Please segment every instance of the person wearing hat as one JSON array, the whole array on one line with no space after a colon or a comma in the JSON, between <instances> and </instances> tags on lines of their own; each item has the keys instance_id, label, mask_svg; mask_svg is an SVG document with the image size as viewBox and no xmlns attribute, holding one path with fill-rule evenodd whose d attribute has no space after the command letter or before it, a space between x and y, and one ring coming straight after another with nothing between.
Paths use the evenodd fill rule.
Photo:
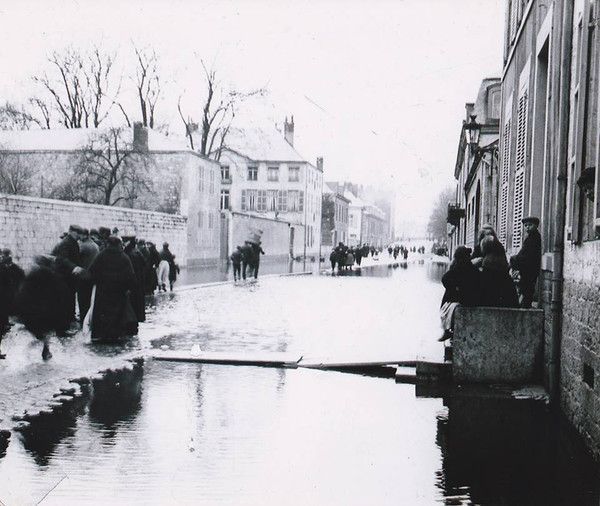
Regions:
<instances>
[{"instance_id":1,"label":"person wearing hat","mask_svg":"<svg viewBox=\"0 0 600 506\"><path fill-rule=\"evenodd\" d=\"M100 245L99 243L100 250L102 250L106 247L109 236L110 237L111 233L109 228L101 226L100 228L99 226L99 233Z\"/></svg>"},{"instance_id":2,"label":"person wearing hat","mask_svg":"<svg viewBox=\"0 0 600 506\"><path fill-rule=\"evenodd\" d=\"M80 265L86 271L80 278L77 290L77 297L79 309L79 317L82 323L90 307L93 285L89 272L89 268L98 254L99 254L100 248L92 238L88 229L83 229L80 242Z\"/></svg>"},{"instance_id":3,"label":"person wearing hat","mask_svg":"<svg viewBox=\"0 0 600 506\"><path fill-rule=\"evenodd\" d=\"M146 261L143 255L137 247L136 236L123 236L122 238L124 245L124 252L129 258L133 267L136 280L135 286L130 292L130 299L132 306L137 318L138 322L145 322L145 285Z\"/></svg>"},{"instance_id":4,"label":"person wearing hat","mask_svg":"<svg viewBox=\"0 0 600 506\"><path fill-rule=\"evenodd\" d=\"M522 219L522 222L527 235L519 252L510 258L510 266L519 272L520 278L518 285L520 297L520 306L523 308L531 308L534 296L536 282L541 268L541 236L538 230L539 222L539 218L535 217L527 217Z\"/></svg>"},{"instance_id":5,"label":"person wearing hat","mask_svg":"<svg viewBox=\"0 0 600 506\"><path fill-rule=\"evenodd\" d=\"M100 252L89 269L93 282L97 286L91 316L91 340L110 340L132 335L137 333L137 319L129 298L128 292L134 289L136 284L135 274L130 258L123 252L123 244L120 238L115 236L110 236L107 241L106 248Z\"/></svg>"},{"instance_id":6,"label":"person wearing hat","mask_svg":"<svg viewBox=\"0 0 600 506\"><path fill-rule=\"evenodd\" d=\"M52 254L56 259L56 263L57 271L69 288L69 296L65 303L69 306L64 309L70 316L72 322L75 318L75 294L77 286L77 279L84 271L80 265L80 249L78 241L84 230L79 225L71 225L66 236L52 249Z\"/></svg>"}]
</instances>

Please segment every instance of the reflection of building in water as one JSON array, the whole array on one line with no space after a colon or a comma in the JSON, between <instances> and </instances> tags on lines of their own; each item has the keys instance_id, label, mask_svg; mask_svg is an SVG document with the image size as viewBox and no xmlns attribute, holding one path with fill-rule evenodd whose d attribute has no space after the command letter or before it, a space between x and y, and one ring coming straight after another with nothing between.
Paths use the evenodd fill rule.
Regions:
<instances>
[{"instance_id":1,"label":"reflection of building in water","mask_svg":"<svg viewBox=\"0 0 600 506\"><path fill-rule=\"evenodd\" d=\"M437 443L442 453L442 468L438 476L437 485L450 504L538 504L542 505L565 504L598 504L599 492L598 469L579 441L565 433L564 427L557 427L544 405L539 402L509 399L484 398L480 397L448 398L444 400L448 408L447 417L438 417Z\"/></svg>"}]
</instances>

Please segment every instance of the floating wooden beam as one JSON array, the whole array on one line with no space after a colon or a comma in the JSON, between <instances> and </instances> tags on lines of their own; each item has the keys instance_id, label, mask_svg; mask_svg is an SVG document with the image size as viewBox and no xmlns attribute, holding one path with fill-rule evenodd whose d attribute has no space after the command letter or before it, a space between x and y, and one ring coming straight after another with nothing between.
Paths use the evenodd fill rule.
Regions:
<instances>
[{"instance_id":1,"label":"floating wooden beam","mask_svg":"<svg viewBox=\"0 0 600 506\"><path fill-rule=\"evenodd\" d=\"M198 354L193 354L188 351L171 351L157 352L152 355L153 360L164 361L228 365L237 365L271 367L297 368L302 356L276 352L252 353L238 352L240 353L212 352L202 352Z\"/></svg>"}]
</instances>

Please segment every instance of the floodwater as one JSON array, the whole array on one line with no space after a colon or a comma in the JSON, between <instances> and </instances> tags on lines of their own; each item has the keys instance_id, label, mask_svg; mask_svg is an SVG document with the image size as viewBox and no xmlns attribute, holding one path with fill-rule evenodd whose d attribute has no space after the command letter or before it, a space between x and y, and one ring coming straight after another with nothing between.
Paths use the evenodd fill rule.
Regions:
<instances>
[{"instance_id":1,"label":"floodwater","mask_svg":"<svg viewBox=\"0 0 600 506\"><path fill-rule=\"evenodd\" d=\"M0 501L5 504L136 504L267 505L468 505L599 505L597 469L569 431L549 417L544 406L534 402L465 396L433 397L430 391L385 379L327 371L153 362L149 360L131 370L114 372L93 382L87 393L67 409L35 420L0 453ZM406 269L381 267L346 276L308 276L266 279L250 285L209 287L156 298L139 346L162 346L187 350L196 343L205 351L283 351L317 359L440 359L438 312L442 266L410 264Z\"/></svg>"}]
</instances>

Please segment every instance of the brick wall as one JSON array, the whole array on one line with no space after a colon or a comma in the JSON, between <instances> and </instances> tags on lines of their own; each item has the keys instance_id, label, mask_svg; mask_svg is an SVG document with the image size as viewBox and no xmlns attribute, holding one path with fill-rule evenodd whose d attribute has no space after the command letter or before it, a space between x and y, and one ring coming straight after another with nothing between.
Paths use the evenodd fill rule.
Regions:
<instances>
[{"instance_id":1,"label":"brick wall","mask_svg":"<svg viewBox=\"0 0 600 506\"><path fill-rule=\"evenodd\" d=\"M55 200L0 194L0 247L7 247L12 250L15 261L24 267L30 267L35 255L49 253L58 241L61 234L68 229L70 224L77 224L86 228L97 228L101 226L112 228L116 226L122 235L134 235L155 242L159 248L164 241L169 242L171 251L177 256L178 263L183 266L187 260L187 219L183 216L162 213Z\"/></svg>"},{"instance_id":2,"label":"brick wall","mask_svg":"<svg viewBox=\"0 0 600 506\"><path fill-rule=\"evenodd\" d=\"M571 245L565 248L563 315L561 353L561 405L566 416L573 424L597 458L600 458L600 241L594 241L578 246Z\"/></svg>"}]
</instances>

